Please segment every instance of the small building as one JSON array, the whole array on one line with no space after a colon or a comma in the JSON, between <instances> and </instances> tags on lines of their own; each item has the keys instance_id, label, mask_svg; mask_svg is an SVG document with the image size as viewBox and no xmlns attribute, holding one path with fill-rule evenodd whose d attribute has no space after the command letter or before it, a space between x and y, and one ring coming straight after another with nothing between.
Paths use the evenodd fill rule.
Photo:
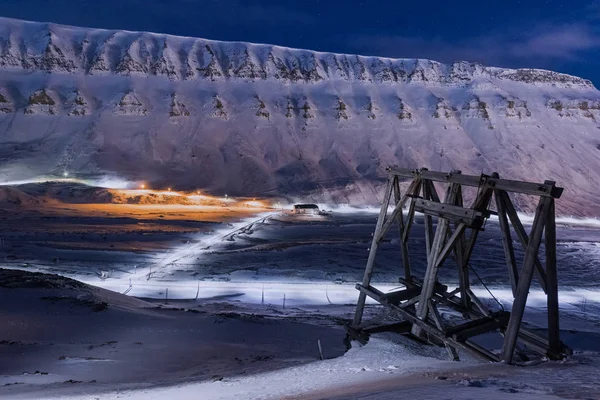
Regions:
<instances>
[{"instance_id":1,"label":"small building","mask_svg":"<svg viewBox=\"0 0 600 400\"><path fill-rule=\"evenodd\" d=\"M293 210L294 214L298 214L298 215L302 214L309 215L316 215L320 213L319 207L315 204L295 204Z\"/></svg>"}]
</instances>

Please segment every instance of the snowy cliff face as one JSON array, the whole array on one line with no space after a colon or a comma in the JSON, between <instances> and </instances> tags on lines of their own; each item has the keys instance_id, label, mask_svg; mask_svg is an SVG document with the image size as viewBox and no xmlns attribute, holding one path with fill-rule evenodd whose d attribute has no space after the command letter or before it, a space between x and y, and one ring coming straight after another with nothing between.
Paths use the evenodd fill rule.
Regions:
<instances>
[{"instance_id":1,"label":"snowy cliff face","mask_svg":"<svg viewBox=\"0 0 600 400\"><path fill-rule=\"evenodd\" d=\"M100 30L0 19L0 180L22 179L66 170L80 176L106 174L184 189L201 188L219 193L247 195L310 195L316 200L376 204L385 167L390 164L443 170L460 169L465 173L498 172L506 178L539 181L552 179L567 189L558 207L566 214L600 214L600 204L594 196L600 184L600 94L588 80L548 71L527 69L511 70L464 62L447 65L428 60L394 59L325 53L246 43L231 43L147 33Z\"/></svg>"}]
</instances>

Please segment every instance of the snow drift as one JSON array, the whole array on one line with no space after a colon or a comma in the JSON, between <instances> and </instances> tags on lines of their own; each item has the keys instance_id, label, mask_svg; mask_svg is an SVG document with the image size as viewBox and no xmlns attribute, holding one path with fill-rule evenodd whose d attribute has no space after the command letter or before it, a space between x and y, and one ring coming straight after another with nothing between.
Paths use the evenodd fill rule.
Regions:
<instances>
[{"instance_id":1,"label":"snow drift","mask_svg":"<svg viewBox=\"0 0 600 400\"><path fill-rule=\"evenodd\" d=\"M260 44L223 42L150 33L89 29L0 18L0 179L14 180L67 171L81 177L104 174L187 190L201 188L218 194L303 196L321 202L333 201L366 204L376 204L387 164L444 170L459 169L465 173L498 172L505 178L541 181L551 178L568 189L557 206L562 214L597 215L600 210L595 194L600 181L600 93L588 80L544 70L493 68L462 61L447 65L427 60L378 58L307 51Z\"/></svg>"}]
</instances>

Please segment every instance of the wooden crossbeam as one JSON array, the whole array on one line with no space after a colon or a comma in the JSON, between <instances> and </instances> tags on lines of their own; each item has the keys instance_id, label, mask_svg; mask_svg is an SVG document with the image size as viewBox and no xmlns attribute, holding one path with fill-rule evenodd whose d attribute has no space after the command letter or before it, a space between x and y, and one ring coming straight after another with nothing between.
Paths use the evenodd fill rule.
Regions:
<instances>
[{"instance_id":1,"label":"wooden crossbeam","mask_svg":"<svg viewBox=\"0 0 600 400\"><path fill-rule=\"evenodd\" d=\"M419 170L399 168L400 167L388 167L388 172L393 175L403 178L417 178L426 179L439 182L456 183L467 186L483 188L503 190L511 192L540 196L547 196L555 198L560 198L564 188L556 187L554 182L547 181L544 183L535 183L520 181L503 179L482 175L478 176L448 173L425 170Z\"/></svg>"},{"instance_id":2,"label":"wooden crossbeam","mask_svg":"<svg viewBox=\"0 0 600 400\"><path fill-rule=\"evenodd\" d=\"M521 328L519 331L519 339L528 344L537 344L541 351L541 352L545 354L552 359L561 359L565 355L572 355L573 353L572 349L571 349L563 343L559 341L559 345L557 349L550 346L548 339L542 337L537 334L526 329Z\"/></svg>"},{"instance_id":3,"label":"wooden crossbeam","mask_svg":"<svg viewBox=\"0 0 600 400\"><path fill-rule=\"evenodd\" d=\"M476 352L476 354L480 354L480 357L485 359L486 358L491 361L498 362L500 361L500 357L487 349L476 343L469 340L467 340L463 343L470 348L472 352Z\"/></svg>"},{"instance_id":4,"label":"wooden crossbeam","mask_svg":"<svg viewBox=\"0 0 600 400\"><path fill-rule=\"evenodd\" d=\"M489 217L489 212L484 212L449 204L441 203L436 202L419 198L415 200L415 210L421 213L447 219L455 222L462 223L472 228L479 229L484 224L485 219Z\"/></svg>"},{"instance_id":5,"label":"wooden crossbeam","mask_svg":"<svg viewBox=\"0 0 600 400\"><path fill-rule=\"evenodd\" d=\"M415 304L418 300L420 292L422 289L420 285L415 285L409 288L403 290L386 293L382 292L378 289L372 286L366 286L356 283L355 288L361 292L368 294L375 293L381 301L390 304L397 304L404 306L408 301L412 302L409 304ZM437 282L434 288L434 293L440 295L447 293L448 287ZM412 297L407 297L407 293L417 293ZM400 301L408 300L406 303L400 303Z\"/></svg>"},{"instance_id":6,"label":"wooden crossbeam","mask_svg":"<svg viewBox=\"0 0 600 400\"><path fill-rule=\"evenodd\" d=\"M403 289L405 290L396 291L385 294L386 300L391 303L397 303L408 300L415 297L419 295L421 291L421 287L415 286L414 287Z\"/></svg>"},{"instance_id":7,"label":"wooden crossbeam","mask_svg":"<svg viewBox=\"0 0 600 400\"><path fill-rule=\"evenodd\" d=\"M504 311L500 311L475 320L471 320L459 325L454 326L445 330L445 334L452 337L458 341L463 341L471 337L506 327L507 323L509 319L510 313Z\"/></svg>"}]
</instances>

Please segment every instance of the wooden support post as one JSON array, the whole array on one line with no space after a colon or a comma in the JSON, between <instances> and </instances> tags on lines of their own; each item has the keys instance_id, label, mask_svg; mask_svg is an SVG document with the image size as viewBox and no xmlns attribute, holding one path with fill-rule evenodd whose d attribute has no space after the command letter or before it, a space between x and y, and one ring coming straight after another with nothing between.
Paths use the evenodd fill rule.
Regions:
<instances>
[{"instance_id":1,"label":"wooden support post","mask_svg":"<svg viewBox=\"0 0 600 400\"><path fill-rule=\"evenodd\" d=\"M426 321L428 313L428 301L432 296L437 278L438 267L436 266L436 262L444 245L448 231L449 224L449 220L444 218L439 218L433 242L430 251L430 257L428 257L428 263L422 290L420 296L416 312L416 316L421 320ZM459 187L458 183L452 183L447 190L446 197L443 203L452 204L455 202ZM413 328L413 334L418 337L421 333L421 329L416 324ZM460 171L453 171L452 174L460 174Z\"/></svg>"},{"instance_id":2,"label":"wooden support post","mask_svg":"<svg viewBox=\"0 0 600 400\"><path fill-rule=\"evenodd\" d=\"M501 192L495 189L494 193L499 222L500 229L502 233L503 246L504 250L506 264L509 276L509 278L513 294L513 299L516 295L518 280L518 273L510 229L506 212L506 207L504 199Z\"/></svg>"},{"instance_id":3,"label":"wooden support post","mask_svg":"<svg viewBox=\"0 0 600 400\"><path fill-rule=\"evenodd\" d=\"M505 205L507 214L520 241L521 241L523 248L527 248L530 239L527 234L525 229L522 224L513 205L511 200L506 192L500 192L504 200L504 205ZM534 261L535 269L540 285L546 294L547 293L546 286L546 275L541 264L537 255L537 253Z\"/></svg>"},{"instance_id":4,"label":"wooden support post","mask_svg":"<svg viewBox=\"0 0 600 400\"><path fill-rule=\"evenodd\" d=\"M561 347L559 328L559 312L558 289L558 281L556 259L556 237L555 214L555 208L554 199L550 199L548 214L545 231L545 245L547 289L548 335L548 341L550 352L561 353Z\"/></svg>"},{"instance_id":5,"label":"wooden support post","mask_svg":"<svg viewBox=\"0 0 600 400\"><path fill-rule=\"evenodd\" d=\"M455 247L455 251L454 254L459 276L459 288L461 300L461 303L465 309L470 309L471 305L470 299L468 295L468 290L470 286L468 268L464 268L468 265L468 260L465 260L463 254L463 242L462 237L464 236L464 232Z\"/></svg>"},{"instance_id":6,"label":"wooden support post","mask_svg":"<svg viewBox=\"0 0 600 400\"><path fill-rule=\"evenodd\" d=\"M478 197L473 202L472 208L476 210L485 210L489 207L489 203L491 199L493 192L491 189L487 189L479 193ZM465 246L463 258L467 263L462 267L468 269L468 262L470 259L480 230L475 230L471 230L471 235Z\"/></svg>"},{"instance_id":7,"label":"wooden support post","mask_svg":"<svg viewBox=\"0 0 600 400\"><path fill-rule=\"evenodd\" d=\"M470 284L469 279L468 268L465 268L469 261L464 258L464 226L461 224L455 223L455 234L462 226L463 230L460 233L455 247L454 248L454 255L459 277L459 289L461 296L461 303L465 309L470 309L470 299L468 295L468 291ZM456 200L455 205L462 207L463 205L462 188L459 187L459 191Z\"/></svg>"},{"instance_id":8,"label":"wooden support post","mask_svg":"<svg viewBox=\"0 0 600 400\"><path fill-rule=\"evenodd\" d=\"M512 363L517 340L520 327L524 313L528 295L534 270L534 263L538 253L545 224L548 216L548 212L552 198L546 197L541 197L535 216L526 252L523 266L517 289L517 294L514 301L509 322L506 330L503 349L503 360L507 363Z\"/></svg>"},{"instance_id":9,"label":"wooden support post","mask_svg":"<svg viewBox=\"0 0 600 400\"><path fill-rule=\"evenodd\" d=\"M428 180L429 190L430 196L430 200L437 201L435 202L440 202L440 198L439 197L436 189L432 181L430 180Z\"/></svg>"},{"instance_id":10,"label":"wooden support post","mask_svg":"<svg viewBox=\"0 0 600 400\"><path fill-rule=\"evenodd\" d=\"M470 311L472 308L472 299L469 293L473 293L470 290L469 263L478 235L480 231L477 229L471 229L470 238L465 242L463 239L463 248L461 260L456 262L459 270L461 299L461 302L466 310ZM471 208L478 211L487 210L493 193L491 189L483 189L473 201Z\"/></svg>"},{"instance_id":11,"label":"wooden support post","mask_svg":"<svg viewBox=\"0 0 600 400\"><path fill-rule=\"evenodd\" d=\"M400 241L401 253L405 279L410 282L411 277L411 273L409 256L407 242L403 239L406 232L409 227L404 221L403 211L401 208L398 218L397 217ZM399 182L398 177L394 176L393 179L394 201L397 205L401 200L401 195L400 186ZM408 218L411 218L410 214ZM407 220L407 224L409 223Z\"/></svg>"},{"instance_id":12,"label":"wooden support post","mask_svg":"<svg viewBox=\"0 0 600 400\"><path fill-rule=\"evenodd\" d=\"M431 248L433 241L433 220L431 215L424 214L426 250L428 263L431 256ZM432 195L432 182L426 180L423 184L423 197L428 200L433 200Z\"/></svg>"},{"instance_id":13,"label":"wooden support post","mask_svg":"<svg viewBox=\"0 0 600 400\"><path fill-rule=\"evenodd\" d=\"M413 224L414 220L415 210L415 199L416 198L412 197L410 203L406 223L405 229L401 238L404 243L407 243L409 234ZM420 181L414 188L414 189L411 193L412 196L417 196L419 192L422 185Z\"/></svg>"},{"instance_id":14,"label":"wooden support post","mask_svg":"<svg viewBox=\"0 0 600 400\"><path fill-rule=\"evenodd\" d=\"M382 203L382 206L378 218L369 254L364 276L363 278L362 285L368 287L370 283L373 271L375 258L378 246L378 237L384 223L386 217L392 191L393 187L393 179L390 177L387 184ZM357 306L353 322L355 327L361 323L363 313L366 300L366 295L361 292L357 302Z\"/></svg>"}]
</instances>

